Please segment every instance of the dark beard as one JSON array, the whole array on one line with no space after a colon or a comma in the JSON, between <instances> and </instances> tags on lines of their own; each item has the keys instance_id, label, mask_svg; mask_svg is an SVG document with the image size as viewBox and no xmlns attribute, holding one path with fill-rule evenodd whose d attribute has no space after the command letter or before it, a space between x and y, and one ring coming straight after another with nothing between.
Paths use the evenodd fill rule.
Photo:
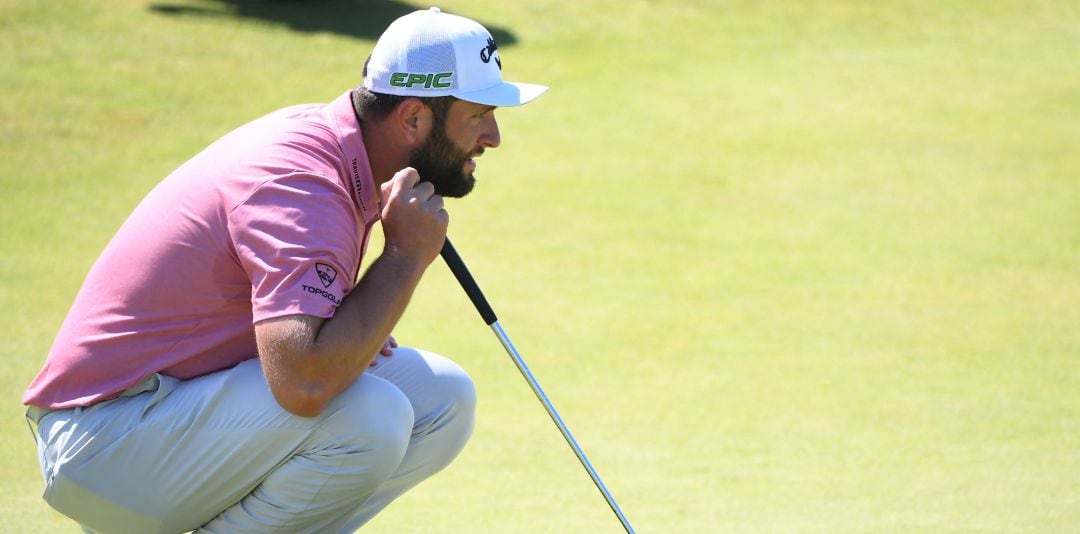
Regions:
<instances>
[{"instance_id":1,"label":"dark beard","mask_svg":"<svg viewBox=\"0 0 1080 534\"><path fill-rule=\"evenodd\" d=\"M436 195L459 198L468 194L475 186L475 179L472 173L466 174L463 169L470 156L468 152L458 149L446 135L444 121L437 121L433 126L429 139L422 145L413 150L410 155L410 165L417 170L421 181L433 183Z\"/></svg>"}]
</instances>

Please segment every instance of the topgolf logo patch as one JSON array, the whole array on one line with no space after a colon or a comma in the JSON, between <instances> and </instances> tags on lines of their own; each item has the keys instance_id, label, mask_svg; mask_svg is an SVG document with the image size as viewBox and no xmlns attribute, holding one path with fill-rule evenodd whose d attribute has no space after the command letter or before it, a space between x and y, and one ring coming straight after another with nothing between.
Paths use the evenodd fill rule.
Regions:
<instances>
[{"instance_id":1,"label":"topgolf logo patch","mask_svg":"<svg viewBox=\"0 0 1080 534\"><path fill-rule=\"evenodd\" d=\"M329 288L336 278L337 274L336 270L332 267L326 264L320 263L316 263L315 269L320 280L324 288Z\"/></svg>"}]
</instances>

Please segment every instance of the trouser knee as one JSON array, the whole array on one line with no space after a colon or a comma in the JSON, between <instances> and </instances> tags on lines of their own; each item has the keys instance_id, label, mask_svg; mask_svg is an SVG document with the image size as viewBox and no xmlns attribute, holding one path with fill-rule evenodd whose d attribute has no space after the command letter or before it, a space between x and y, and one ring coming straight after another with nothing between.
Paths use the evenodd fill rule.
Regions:
<instances>
[{"instance_id":1,"label":"trouser knee","mask_svg":"<svg viewBox=\"0 0 1080 534\"><path fill-rule=\"evenodd\" d=\"M356 463L366 466L366 476L382 472L378 476L389 476L401 461L407 450L414 423L414 414L410 402L400 390L383 380L365 375L344 392L328 407L316 436L319 449L333 451L353 458Z\"/></svg>"},{"instance_id":2,"label":"trouser knee","mask_svg":"<svg viewBox=\"0 0 1080 534\"><path fill-rule=\"evenodd\" d=\"M461 369L460 372L442 374L433 386L432 395L438 399L433 408L423 413L418 413L414 431L414 439L430 440L438 445L431 448L436 452L427 460L432 470L436 471L448 465L463 449L474 429L477 396L473 380Z\"/></svg>"}]
</instances>

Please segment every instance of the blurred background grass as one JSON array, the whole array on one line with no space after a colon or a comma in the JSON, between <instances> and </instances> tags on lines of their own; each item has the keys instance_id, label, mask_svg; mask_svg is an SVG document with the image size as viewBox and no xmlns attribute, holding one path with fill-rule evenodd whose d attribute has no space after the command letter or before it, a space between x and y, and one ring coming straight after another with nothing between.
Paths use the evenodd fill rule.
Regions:
<instances>
[{"instance_id":1,"label":"blurred background grass","mask_svg":"<svg viewBox=\"0 0 1080 534\"><path fill-rule=\"evenodd\" d=\"M451 204L451 234L513 339L625 511L640 532L815 531L1068 531L1080 523L1080 66L1080 4L1067 1L745 2L741 1L509 2L448 0L438 5L489 25L498 38L507 79L550 84L553 90L528 107L498 111L504 145L481 159L475 195ZM158 180L217 137L248 120L288 104L328 101L358 83L360 68L380 30L394 17L426 4L390 1L120 0L0 0L0 310L0 384L8 401L0 410L0 532L75 531L40 500L41 483L18 399L38 369L86 271L128 212ZM428 274L396 335L400 341L451 355L474 374L481 398L477 434L458 462L396 503L369 526L374 532L618 532L618 525L540 406L440 262Z\"/></svg>"}]
</instances>

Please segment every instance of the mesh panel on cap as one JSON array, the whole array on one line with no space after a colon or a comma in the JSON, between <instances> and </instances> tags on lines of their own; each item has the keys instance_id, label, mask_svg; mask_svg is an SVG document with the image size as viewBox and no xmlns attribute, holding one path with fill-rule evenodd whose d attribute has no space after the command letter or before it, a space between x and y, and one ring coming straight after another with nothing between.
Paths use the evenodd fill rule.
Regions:
<instances>
[{"instance_id":1,"label":"mesh panel on cap","mask_svg":"<svg viewBox=\"0 0 1080 534\"><path fill-rule=\"evenodd\" d=\"M455 50L453 45L448 36L443 32L435 32L430 28L425 32L416 33L412 35L408 44L409 53L408 58L408 68L409 72L428 73L455 72L450 82L452 90L458 88L458 79Z\"/></svg>"}]
</instances>

